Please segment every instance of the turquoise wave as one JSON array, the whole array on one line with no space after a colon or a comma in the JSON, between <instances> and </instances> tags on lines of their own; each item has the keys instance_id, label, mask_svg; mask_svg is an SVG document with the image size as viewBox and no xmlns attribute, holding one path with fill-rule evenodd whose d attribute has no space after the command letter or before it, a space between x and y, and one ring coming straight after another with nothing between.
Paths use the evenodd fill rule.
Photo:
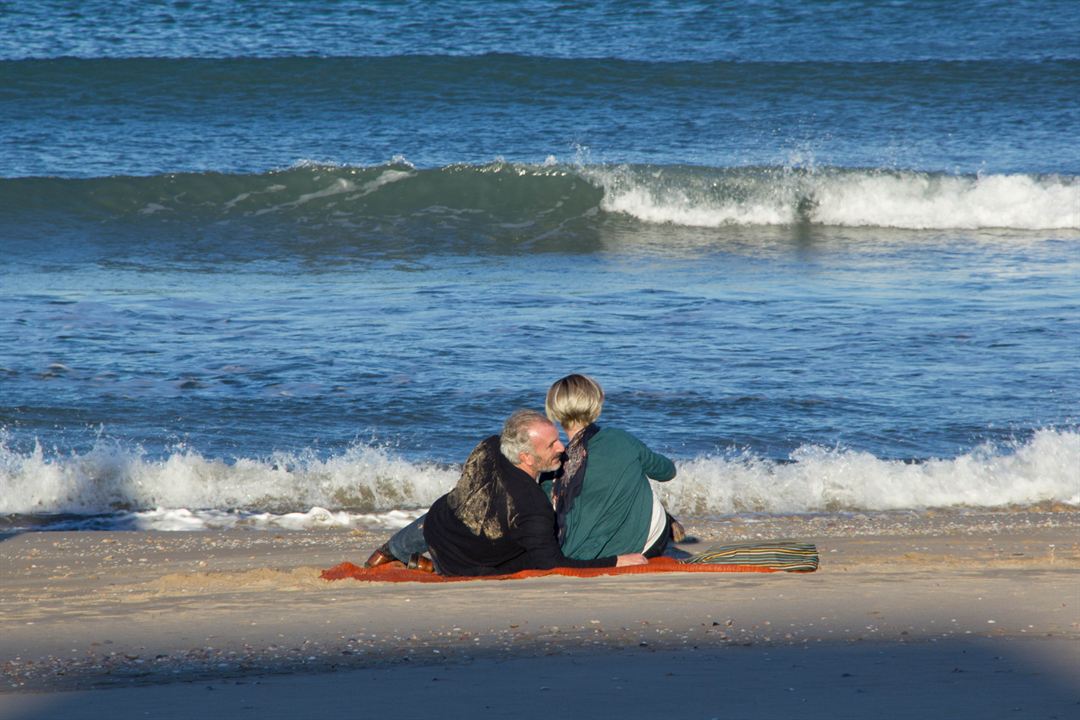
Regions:
<instances>
[{"instance_id":1,"label":"turquoise wave","mask_svg":"<svg viewBox=\"0 0 1080 720\"><path fill-rule=\"evenodd\" d=\"M395 235L394 222L414 223L429 229L460 228L524 235L593 226L617 218L636 223L693 227L821 225L839 227L878 227L922 230L1000 228L1019 230L1080 229L1080 176L1023 174L964 175L870 168L756 167L717 168L688 166L521 164L455 165L424 170L399 161L378 166L355 167L307 163L283 170L254 174L195 173L85 179L35 178L0 180L0 219L18 236L31 224L107 223L115 227L202 227L232 222L238 227L259 227L284 223L310 229L370 230L376 226Z\"/></svg>"}]
</instances>

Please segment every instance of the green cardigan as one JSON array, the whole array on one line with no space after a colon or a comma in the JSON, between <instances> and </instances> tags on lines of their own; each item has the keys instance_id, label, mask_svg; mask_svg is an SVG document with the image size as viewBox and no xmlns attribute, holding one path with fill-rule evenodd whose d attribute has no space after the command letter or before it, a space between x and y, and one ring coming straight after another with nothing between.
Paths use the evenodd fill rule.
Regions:
<instances>
[{"instance_id":1,"label":"green cardigan","mask_svg":"<svg viewBox=\"0 0 1080 720\"><path fill-rule=\"evenodd\" d=\"M567 557L584 560L628 553L642 552L649 532L653 505L653 492L648 480L667 481L676 475L674 463L666 457L652 451L631 434L618 429L603 427L589 440L586 471L581 493L575 500L567 519L567 530L562 550ZM550 498L550 483L545 488Z\"/></svg>"}]
</instances>

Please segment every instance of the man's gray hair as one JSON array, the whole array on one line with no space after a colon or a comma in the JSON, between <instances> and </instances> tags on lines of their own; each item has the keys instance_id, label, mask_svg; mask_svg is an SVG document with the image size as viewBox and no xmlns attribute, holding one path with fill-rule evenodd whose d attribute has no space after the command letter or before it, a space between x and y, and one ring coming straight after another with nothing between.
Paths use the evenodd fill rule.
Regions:
<instances>
[{"instance_id":1,"label":"man's gray hair","mask_svg":"<svg viewBox=\"0 0 1080 720\"><path fill-rule=\"evenodd\" d=\"M527 409L521 409L514 412L506 421L500 435L500 451L511 463L516 465L520 463L520 453L534 454L529 431L536 423L550 424L549 420L541 413Z\"/></svg>"}]
</instances>

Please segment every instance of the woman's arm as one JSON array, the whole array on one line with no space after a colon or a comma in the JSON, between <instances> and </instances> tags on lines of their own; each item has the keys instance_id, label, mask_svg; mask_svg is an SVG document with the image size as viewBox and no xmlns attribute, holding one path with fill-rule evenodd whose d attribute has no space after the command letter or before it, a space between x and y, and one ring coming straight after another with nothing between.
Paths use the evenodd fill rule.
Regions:
<instances>
[{"instance_id":1,"label":"woman's arm","mask_svg":"<svg viewBox=\"0 0 1080 720\"><path fill-rule=\"evenodd\" d=\"M673 461L661 454L653 451L639 441L639 456L642 467L645 473L650 479L662 482L668 481L676 477L676 469Z\"/></svg>"}]
</instances>

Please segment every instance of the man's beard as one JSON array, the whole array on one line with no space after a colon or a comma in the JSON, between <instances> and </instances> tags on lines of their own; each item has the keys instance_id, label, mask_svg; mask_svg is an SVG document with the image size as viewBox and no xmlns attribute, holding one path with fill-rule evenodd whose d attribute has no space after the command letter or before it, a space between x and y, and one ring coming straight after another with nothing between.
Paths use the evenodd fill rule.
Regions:
<instances>
[{"instance_id":1,"label":"man's beard","mask_svg":"<svg viewBox=\"0 0 1080 720\"><path fill-rule=\"evenodd\" d=\"M542 473L552 472L559 469L562 463L560 455L556 455L550 460L548 464L544 464L541 457L537 455L533 455L533 461Z\"/></svg>"}]
</instances>

